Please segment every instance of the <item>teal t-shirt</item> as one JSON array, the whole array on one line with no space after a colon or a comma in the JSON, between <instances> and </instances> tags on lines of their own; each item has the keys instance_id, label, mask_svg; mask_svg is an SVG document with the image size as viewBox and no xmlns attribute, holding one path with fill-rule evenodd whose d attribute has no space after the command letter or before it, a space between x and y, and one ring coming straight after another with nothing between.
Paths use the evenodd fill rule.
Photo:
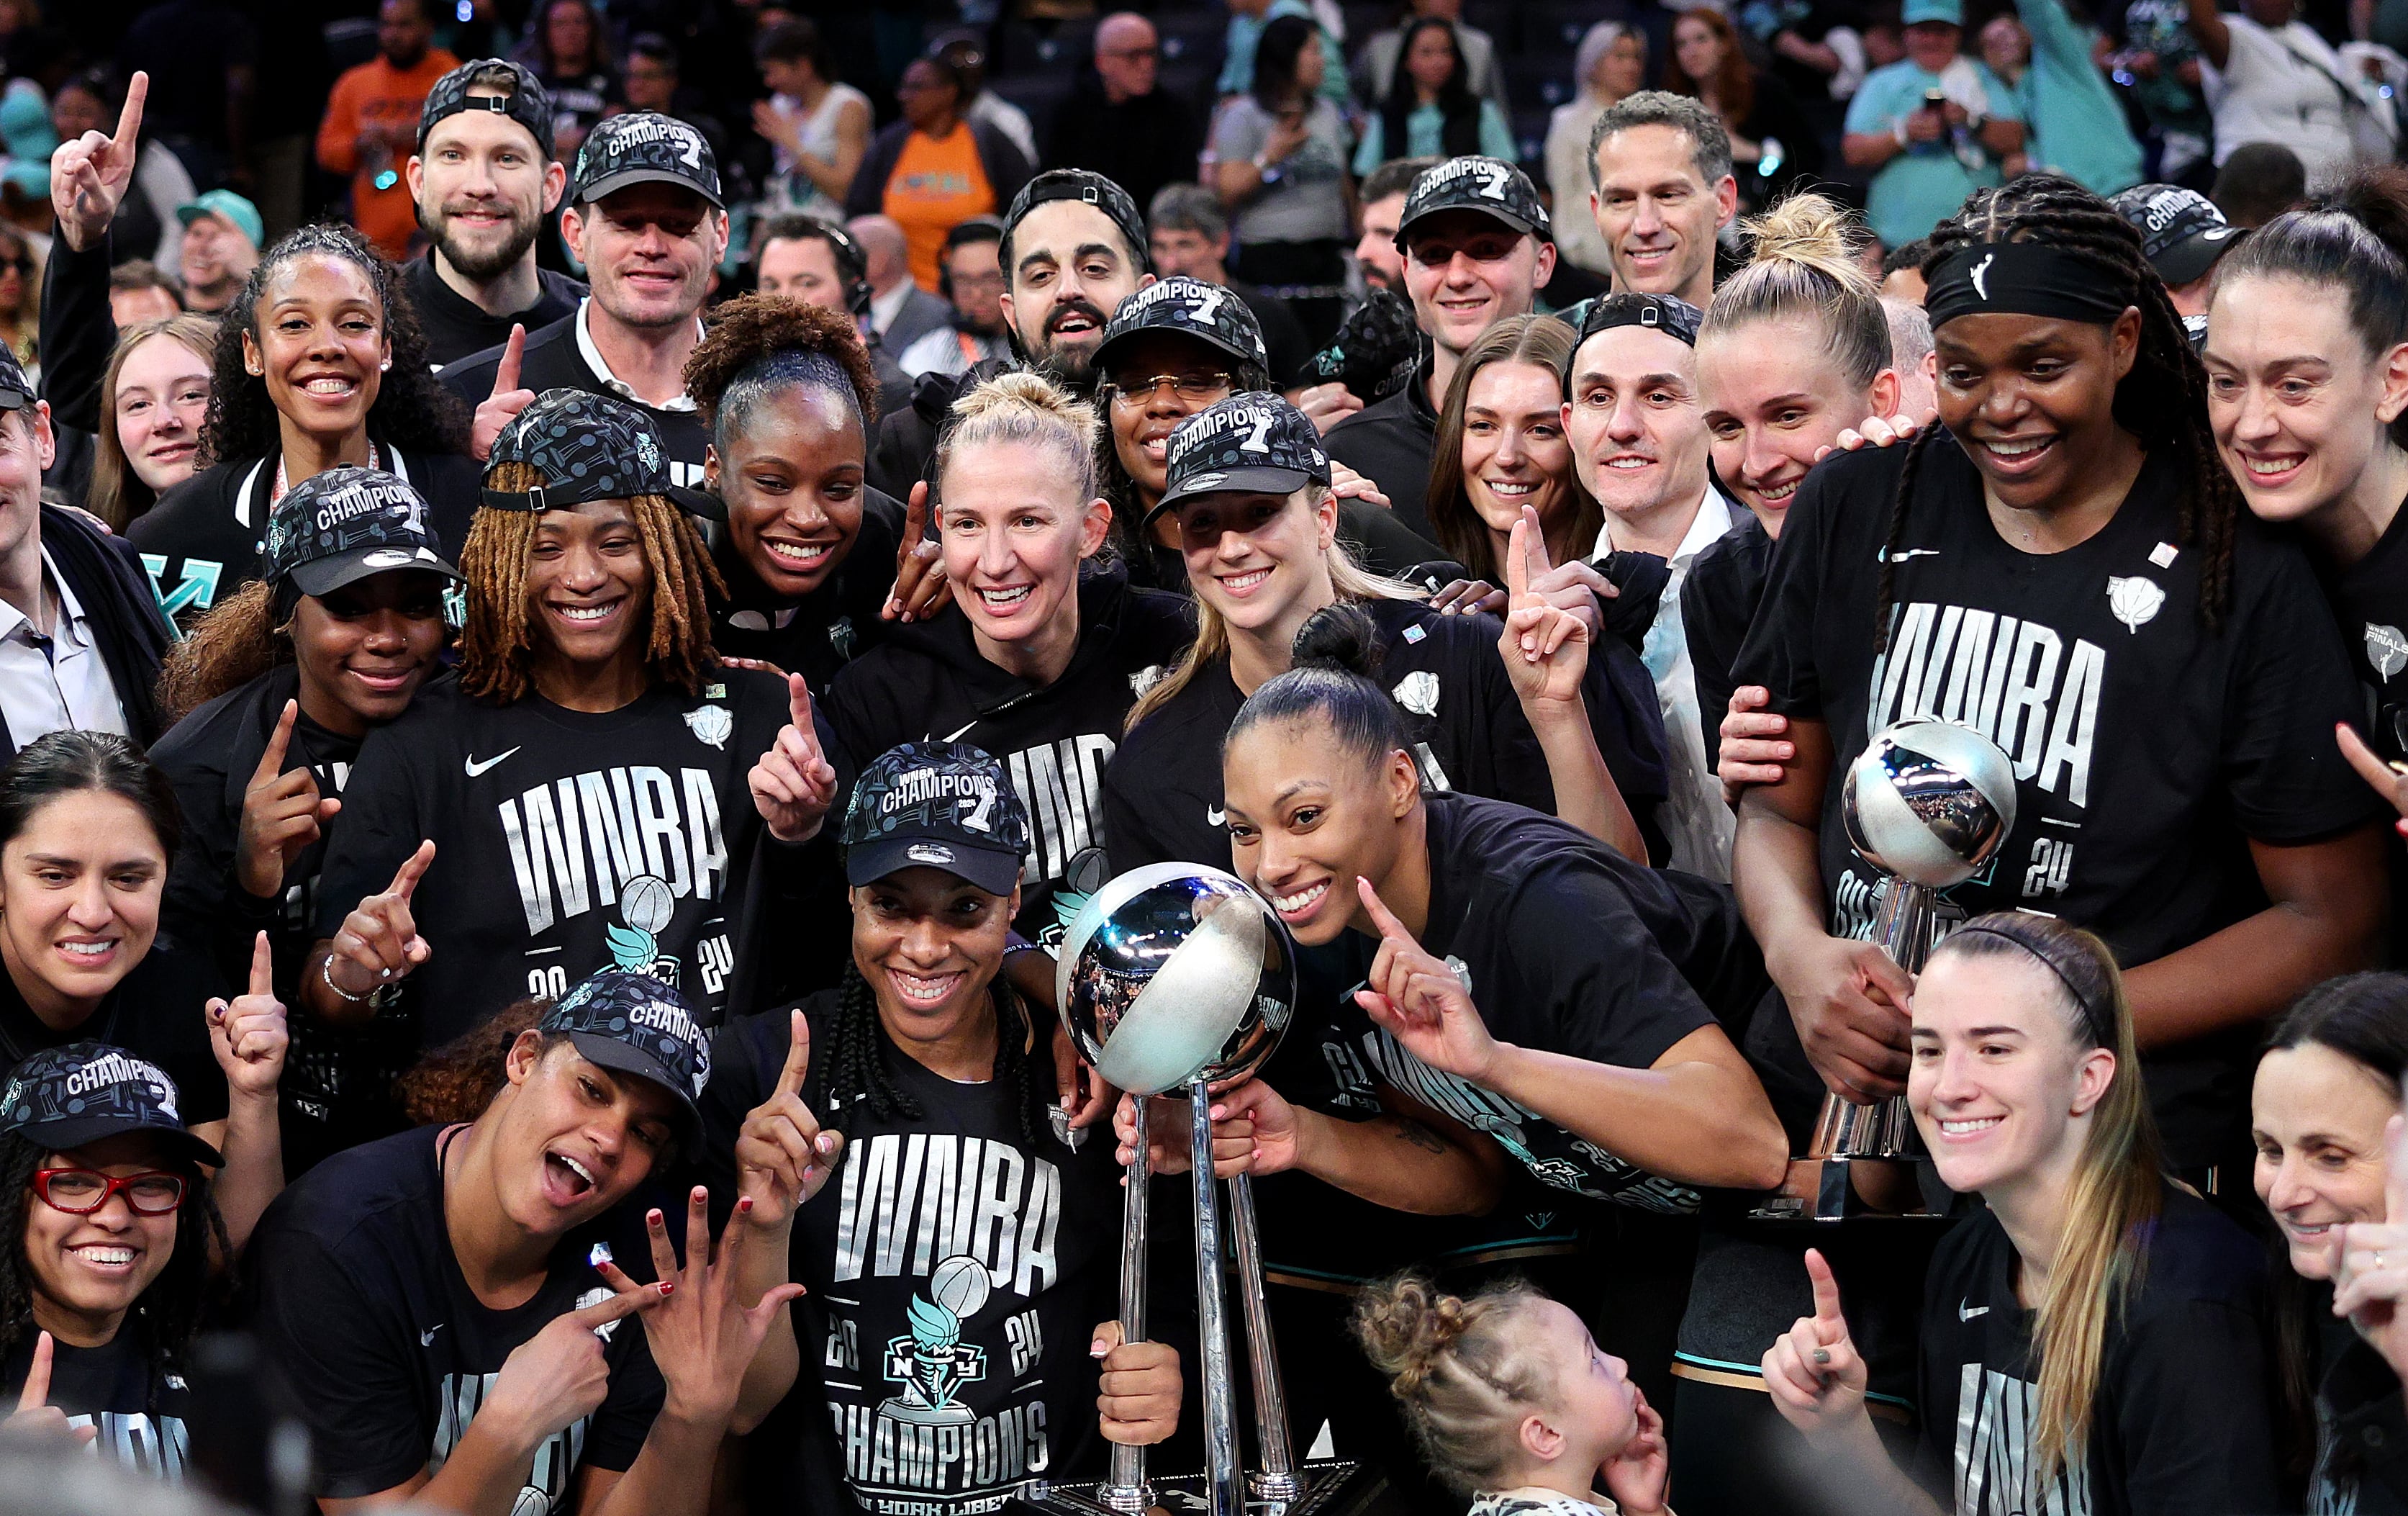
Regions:
<instances>
[{"instance_id":1,"label":"teal t-shirt","mask_svg":"<svg viewBox=\"0 0 2408 1516\"><path fill-rule=\"evenodd\" d=\"M2129 131L2121 105L2091 59L2091 33L2070 16L2063 0L2017 0L2018 9L2033 42L2032 63L2020 82L2018 104L2032 130L2028 145L2031 166L2066 174L2097 195L2111 195L2142 180L2143 151Z\"/></svg>"},{"instance_id":2,"label":"teal t-shirt","mask_svg":"<svg viewBox=\"0 0 2408 1516\"><path fill-rule=\"evenodd\" d=\"M1938 223L1954 215L1972 190L2001 183L2000 168L1972 133L1967 131L1958 141L1912 142L1875 174L1868 197L1868 220L1883 244L1894 248L1928 235ZM1941 77L1926 71L1908 60L1870 73L1851 102L1843 128L1847 133L1889 135L1897 131L1897 123L1924 105L1926 93L1942 88ZM2022 122L2022 111L2005 84L1979 63L1969 64L1987 97L1987 113L1995 118Z\"/></svg>"},{"instance_id":3,"label":"teal t-shirt","mask_svg":"<svg viewBox=\"0 0 2408 1516\"><path fill-rule=\"evenodd\" d=\"M1407 143L1402 152L1389 152L1384 142L1384 117L1376 111L1370 116L1354 159L1354 173L1360 179L1392 157L1447 156L1443 143L1444 115L1440 107L1433 103L1417 107L1406 117ZM1509 127L1494 101L1484 97L1479 100L1479 152L1509 162L1517 161L1518 153Z\"/></svg>"}]
</instances>

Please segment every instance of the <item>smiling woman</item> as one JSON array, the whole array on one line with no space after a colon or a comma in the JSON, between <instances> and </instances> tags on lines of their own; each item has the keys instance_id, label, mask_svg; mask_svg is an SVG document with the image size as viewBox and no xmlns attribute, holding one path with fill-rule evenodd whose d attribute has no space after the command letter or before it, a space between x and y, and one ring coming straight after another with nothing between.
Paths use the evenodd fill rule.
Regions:
<instances>
[{"instance_id":1,"label":"smiling woman","mask_svg":"<svg viewBox=\"0 0 2408 1516\"><path fill-rule=\"evenodd\" d=\"M206 317L186 314L143 323L120 332L100 388L103 423L96 436L86 508L121 533L150 509L162 494L191 477L200 467L202 430L212 383L211 364L217 324Z\"/></svg>"}]
</instances>

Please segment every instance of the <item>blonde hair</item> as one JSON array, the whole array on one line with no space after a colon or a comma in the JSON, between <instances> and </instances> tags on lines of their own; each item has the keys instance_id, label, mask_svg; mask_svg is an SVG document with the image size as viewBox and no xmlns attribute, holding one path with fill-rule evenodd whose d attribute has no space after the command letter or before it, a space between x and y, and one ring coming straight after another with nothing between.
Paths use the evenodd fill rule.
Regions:
<instances>
[{"instance_id":1,"label":"blonde hair","mask_svg":"<svg viewBox=\"0 0 2408 1516\"><path fill-rule=\"evenodd\" d=\"M1812 319L1825 333L1825 349L1849 384L1862 391L1891 363L1890 327L1875 283L1856 260L1865 234L1855 214L1820 194L1800 192L1743 226L1756 238L1751 261L1715 290L1701 324L1700 339L1764 320Z\"/></svg>"},{"instance_id":2,"label":"blonde hair","mask_svg":"<svg viewBox=\"0 0 2408 1516\"><path fill-rule=\"evenodd\" d=\"M1096 454L1099 424L1096 411L1039 374L1025 370L999 374L974 386L953 402L936 446L930 475L936 495L941 496L944 477L955 460L968 450L1017 442L1056 454L1067 470L1082 505L1099 497L1100 487Z\"/></svg>"},{"instance_id":3,"label":"blonde hair","mask_svg":"<svg viewBox=\"0 0 2408 1516\"><path fill-rule=\"evenodd\" d=\"M2029 1503L2087 1449L2110 1321L2137 1287L2145 1269L2147 1244L2162 1208L2162 1154L2143 1085L2128 1001L2113 952L2098 936L2052 917L2004 910L1979 917L1942 940L1933 956L2020 960L2034 966L2055 993L2077 1048L2107 1047L2115 1054L2115 1072L2094 1108L2066 1201L2064 1229L2034 1321L2031 1355L2039 1366Z\"/></svg>"},{"instance_id":4,"label":"blonde hair","mask_svg":"<svg viewBox=\"0 0 2408 1516\"><path fill-rule=\"evenodd\" d=\"M1206 668L1227 654L1230 643L1228 622L1200 593L1193 600L1197 635L1176 664L1142 693L1125 719L1124 730L1129 730L1177 697ZM1340 603L1352 603L1373 599L1422 599L1426 592L1418 586L1372 572L1358 564L1342 541L1334 538L1322 556ZM1329 486L1312 482L1303 487L1305 510L1317 512L1329 491Z\"/></svg>"},{"instance_id":5,"label":"blonde hair","mask_svg":"<svg viewBox=\"0 0 2408 1516\"><path fill-rule=\"evenodd\" d=\"M136 473L118 436L114 404L122 368L136 350L155 336L174 339L199 358L206 371L212 366L218 322L210 316L183 313L141 323L121 331L107 366L100 392L100 419L87 494L87 508L119 532L156 502L156 493Z\"/></svg>"},{"instance_id":6,"label":"blonde hair","mask_svg":"<svg viewBox=\"0 0 2408 1516\"><path fill-rule=\"evenodd\" d=\"M1527 1411L1555 1409L1558 1389L1553 1364L1519 1341L1512 1326L1523 1312L1547 1298L1520 1281L1493 1285L1468 1298L1442 1292L1426 1278L1409 1273L1366 1289L1355 1307L1352 1328L1374 1367L1384 1375L1433 1473L1449 1486L1468 1494L1497 1487L1518 1450L1518 1425Z\"/></svg>"}]
</instances>

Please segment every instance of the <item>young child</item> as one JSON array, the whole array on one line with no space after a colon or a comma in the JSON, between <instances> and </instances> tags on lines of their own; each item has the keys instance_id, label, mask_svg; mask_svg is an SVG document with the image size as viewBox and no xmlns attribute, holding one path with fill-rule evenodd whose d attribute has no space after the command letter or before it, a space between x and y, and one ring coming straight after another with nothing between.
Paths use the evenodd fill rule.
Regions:
<instances>
[{"instance_id":1,"label":"young child","mask_svg":"<svg viewBox=\"0 0 2408 1516\"><path fill-rule=\"evenodd\" d=\"M1468 1299L1440 1292L1426 1278L1409 1273L1367 1291L1356 1307L1355 1332L1375 1366L1388 1376L1432 1472L1471 1497L1470 1516L1587 1516L1616 1509L1625 1516L1672 1516L1664 1500L1669 1465L1661 1418L1627 1377L1623 1362L1600 1350L1571 1309L1519 1282L1490 1285ZM1613 1503L1600 1503L1594 1490L1600 1478Z\"/></svg>"}]
</instances>

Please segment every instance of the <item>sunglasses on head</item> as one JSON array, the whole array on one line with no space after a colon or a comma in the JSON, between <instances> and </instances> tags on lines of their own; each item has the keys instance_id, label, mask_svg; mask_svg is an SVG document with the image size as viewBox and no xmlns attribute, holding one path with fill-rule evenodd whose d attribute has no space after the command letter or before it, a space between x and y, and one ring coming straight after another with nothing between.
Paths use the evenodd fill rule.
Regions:
<instances>
[{"instance_id":1,"label":"sunglasses on head","mask_svg":"<svg viewBox=\"0 0 2408 1516\"><path fill-rule=\"evenodd\" d=\"M71 1215L92 1215L107 1205L110 1197L122 1191L130 1207L136 1215L156 1216L172 1214L179 1208L187 1189L183 1176L152 1170L118 1177L85 1168L65 1167L36 1170L32 1186L37 1197L53 1209Z\"/></svg>"}]
</instances>

